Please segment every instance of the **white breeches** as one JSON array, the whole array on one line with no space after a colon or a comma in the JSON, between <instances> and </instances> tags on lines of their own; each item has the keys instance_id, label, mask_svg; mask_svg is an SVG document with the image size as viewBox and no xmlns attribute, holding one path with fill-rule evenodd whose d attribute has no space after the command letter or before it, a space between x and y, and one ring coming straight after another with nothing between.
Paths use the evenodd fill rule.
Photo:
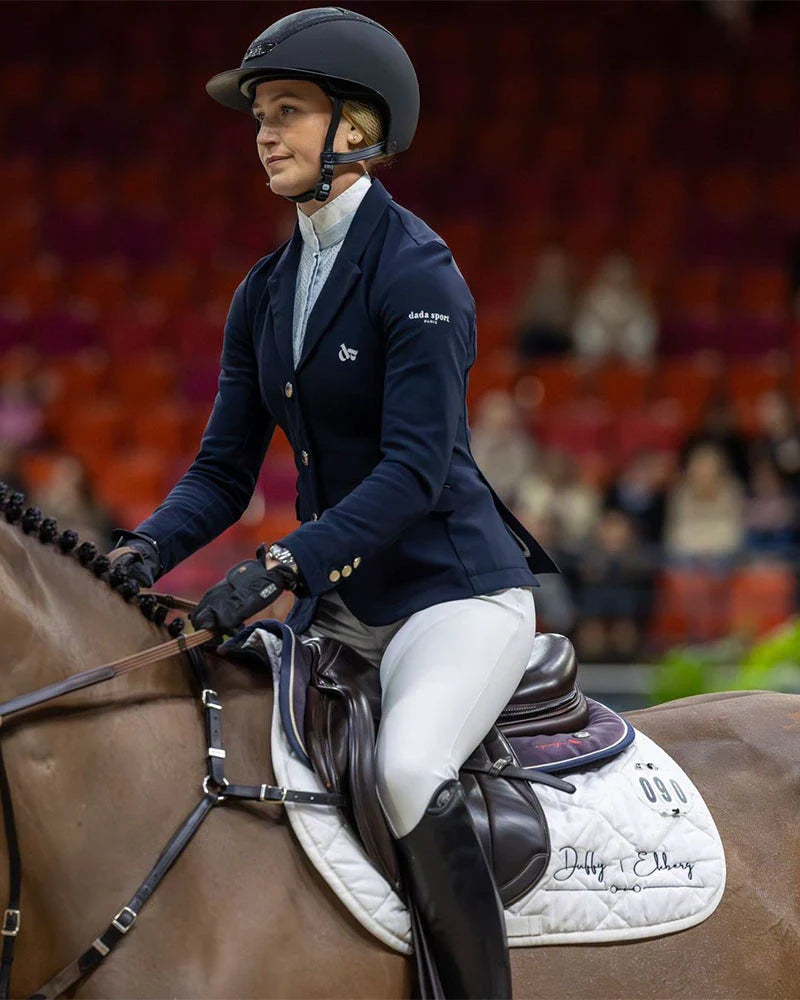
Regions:
<instances>
[{"instance_id":1,"label":"white breeches","mask_svg":"<svg viewBox=\"0 0 800 1000\"><path fill-rule=\"evenodd\" d=\"M435 790L446 780L457 778L460 767L485 736L517 688L532 653L535 630L535 606L530 589L513 588L498 593L436 604L388 626L372 627L359 623L335 592L324 595L308 634L338 639L381 669L382 715L376 746L378 794L388 821L397 838L409 833L419 822Z\"/></svg>"}]
</instances>

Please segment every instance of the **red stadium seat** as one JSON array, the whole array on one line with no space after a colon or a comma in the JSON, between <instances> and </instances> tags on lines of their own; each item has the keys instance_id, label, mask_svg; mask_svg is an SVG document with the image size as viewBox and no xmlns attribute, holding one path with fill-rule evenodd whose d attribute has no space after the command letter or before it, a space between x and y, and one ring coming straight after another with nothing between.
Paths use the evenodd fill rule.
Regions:
<instances>
[{"instance_id":1,"label":"red stadium seat","mask_svg":"<svg viewBox=\"0 0 800 1000\"><path fill-rule=\"evenodd\" d=\"M732 77L730 73L711 70L704 70L699 72L691 73L686 76L682 88L683 110L689 114L712 118L724 115L729 108L732 95Z\"/></svg>"},{"instance_id":2,"label":"red stadium seat","mask_svg":"<svg viewBox=\"0 0 800 1000\"><path fill-rule=\"evenodd\" d=\"M592 382L595 394L615 412L628 411L642 408L648 403L653 375L652 371L649 367L632 365L621 362L613 362L605 365L593 375Z\"/></svg>"},{"instance_id":3,"label":"red stadium seat","mask_svg":"<svg viewBox=\"0 0 800 1000\"><path fill-rule=\"evenodd\" d=\"M579 120L594 119L603 112L605 101L605 81L594 72L568 73L555 78L553 82L553 93L555 100L552 116L560 120Z\"/></svg>"},{"instance_id":4,"label":"red stadium seat","mask_svg":"<svg viewBox=\"0 0 800 1000\"><path fill-rule=\"evenodd\" d=\"M671 288L671 300L676 313L685 318L718 321L723 314L727 290L726 273L723 268L715 265L707 265L694 267L677 275Z\"/></svg>"},{"instance_id":5,"label":"red stadium seat","mask_svg":"<svg viewBox=\"0 0 800 1000\"><path fill-rule=\"evenodd\" d=\"M164 308L171 312L176 312L186 307L194 297L196 286L196 274L194 266L184 258L152 266L144 271L137 282L138 293L142 298L151 299L163 304Z\"/></svg>"},{"instance_id":6,"label":"red stadium seat","mask_svg":"<svg viewBox=\"0 0 800 1000\"><path fill-rule=\"evenodd\" d=\"M788 276L784 267L752 267L743 269L733 283L732 312L734 316L772 320L788 320L790 312L790 293Z\"/></svg>"},{"instance_id":7,"label":"red stadium seat","mask_svg":"<svg viewBox=\"0 0 800 1000\"><path fill-rule=\"evenodd\" d=\"M621 100L622 108L626 116L643 117L651 120L662 114L667 107L670 97L670 79L664 71L657 69L636 69L630 71L625 75L622 86Z\"/></svg>"},{"instance_id":8,"label":"red stadium seat","mask_svg":"<svg viewBox=\"0 0 800 1000\"><path fill-rule=\"evenodd\" d=\"M517 371L514 355L506 349L500 348L483 352L479 350L478 359L469 374L468 397L468 403L470 407L474 407L481 396L490 391L512 392L515 383Z\"/></svg>"},{"instance_id":9,"label":"red stadium seat","mask_svg":"<svg viewBox=\"0 0 800 1000\"><path fill-rule=\"evenodd\" d=\"M800 225L800 169L792 167L770 172L765 179L763 187L766 206L773 219L782 221L784 225L788 222L790 226Z\"/></svg>"},{"instance_id":10,"label":"red stadium seat","mask_svg":"<svg viewBox=\"0 0 800 1000\"><path fill-rule=\"evenodd\" d=\"M793 570L787 565L769 565L765 564L740 569L734 573L730 586L730 625L733 630L760 635L780 625L793 615L795 608L796 579Z\"/></svg>"},{"instance_id":11,"label":"red stadium seat","mask_svg":"<svg viewBox=\"0 0 800 1000\"><path fill-rule=\"evenodd\" d=\"M85 301L100 314L106 316L119 308L126 298L130 280L130 271L123 259L116 258L88 261L78 266L74 270L69 283L72 294Z\"/></svg>"},{"instance_id":12,"label":"red stadium seat","mask_svg":"<svg viewBox=\"0 0 800 1000\"><path fill-rule=\"evenodd\" d=\"M690 428L690 424L680 403L675 400L663 400L641 409L631 409L628 413L620 412L616 421L614 457L620 467L638 452L644 449L654 451L676 453L680 448Z\"/></svg>"},{"instance_id":13,"label":"red stadium seat","mask_svg":"<svg viewBox=\"0 0 800 1000\"><path fill-rule=\"evenodd\" d=\"M103 463L90 470L93 484L101 501L115 511L122 506L133 504L150 505L151 510L163 500L165 491L164 456L160 450L141 449L127 454L109 454Z\"/></svg>"},{"instance_id":14,"label":"red stadium seat","mask_svg":"<svg viewBox=\"0 0 800 1000\"><path fill-rule=\"evenodd\" d=\"M668 165L648 170L635 178L633 182L633 208L635 216L651 216L655 214L666 216L681 216L684 212L688 196L688 185L685 171Z\"/></svg>"},{"instance_id":15,"label":"red stadium seat","mask_svg":"<svg viewBox=\"0 0 800 1000\"><path fill-rule=\"evenodd\" d=\"M130 209L143 209L160 208L167 203L165 163L154 156L130 163L119 172L117 180L120 206Z\"/></svg>"},{"instance_id":16,"label":"red stadium seat","mask_svg":"<svg viewBox=\"0 0 800 1000\"><path fill-rule=\"evenodd\" d=\"M610 450L612 421L610 412L601 401L587 400L566 405L541 414L536 421L536 438L548 447L560 449L574 456L584 455L588 453L606 452Z\"/></svg>"},{"instance_id":17,"label":"red stadium seat","mask_svg":"<svg viewBox=\"0 0 800 1000\"><path fill-rule=\"evenodd\" d=\"M699 419L719 380L721 371L719 361L713 357L696 356L687 358L664 358L659 361L655 377L655 394L657 398L675 400L680 404L688 420L695 424Z\"/></svg>"},{"instance_id":18,"label":"red stadium seat","mask_svg":"<svg viewBox=\"0 0 800 1000\"><path fill-rule=\"evenodd\" d=\"M571 358L541 360L524 363L521 370L521 377L535 380L540 388L536 393L543 409L549 410L575 401L582 392L585 385L585 371L578 362ZM526 391L530 394L533 390L529 387Z\"/></svg>"},{"instance_id":19,"label":"red stadium seat","mask_svg":"<svg viewBox=\"0 0 800 1000\"><path fill-rule=\"evenodd\" d=\"M74 406L64 416L56 431L59 440L66 450L76 455L91 469L104 464L108 457L118 452L123 444L126 418L125 408L117 401L109 399L84 399Z\"/></svg>"},{"instance_id":20,"label":"red stadium seat","mask_svg":"<svg viewBox=\"0 0 800 1000\"><path fill-rule=\"evenodd\" d=\"M131 412L127 424L129 437L136 448L155 448L168 455L178 454L184 450L185 428L188 417L188 411L185 405L179 402L167 401L152 406L137 408Z\"/></svg>"},{"instance_id":21,"label":"red stadium seat","mask_svg":"<svg viewBox=\"0 0 800 1000\"><path fill-rule=\"evenodd\" d=\"M726 372L724 383L729 397L737 403L754 404L762 394L781 386L786 376L782 366L767 360L749 359L730 361Z\"/></svg>"},{"instance_id":22,"label":"red stadium seat","mask_svg":"<svg viewBox=\"0 0 800 1000\"><path fill-rule=\"evenodd\" d=\"M167 402L171 400L176 386L177 364L169 354L152 352L137 355L135 363L114 365L111 372L111 383L119 397L129 412L149 406L157 402Z\"/></svg>"},{"instance_id":23,"label":"red stadium seat","mask_svg":"<svg viewBox=\"0 0 800 1000\"><path fill-rule=\"evenodd\" d=\"M758 189L753 172L749 168L735 167L713 171L707 174L702 181L700 191L700 205L714 217L726 220L741 220L751 215L758 207Z\"/></svg>"},{"instance_id":24,"label":"red stadium seat","mask_svg":"<svg viewBox=\"0 0 800 1000\"><path fill-rule=\"evenodd\" d=\"M729 626L729 609L727 591L729 582L727 577L697 570L681 569L671 569L662 572L657 579L654 612L650 627L650 636L655 645L661 648L668 647L680 642L705 642L720 638L727 634Z\"/></svg>"},{"instance_id":25,"label":"red stadium seat","mask_svg":"<svg viewBox=\"0 0 800 1000\"><path fill-rule=\"evenodd\" d=\"M0 102L3 108L11 108L37 102L41 98L45 85L50 81L51 75L50 70L43 60L31 59L27 61L4 61L0 70Z\"/></svg>"}]
</instances>

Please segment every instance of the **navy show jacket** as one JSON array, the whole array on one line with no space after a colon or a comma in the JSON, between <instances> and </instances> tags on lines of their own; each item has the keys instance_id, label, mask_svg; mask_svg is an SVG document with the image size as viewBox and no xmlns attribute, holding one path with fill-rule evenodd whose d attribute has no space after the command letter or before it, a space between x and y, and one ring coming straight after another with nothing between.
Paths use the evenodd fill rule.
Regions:
<instances>
[{"instance_id":1,"label":"navy show jacket","mask_svg":"<svg viewBox=\"0 0 800 1000\"><path fill-rule=\"evenodd\" d=\"M157 540L164 573L238 520L249 503L275 424L284 430L293 448L298 475L297 529L278 541L294 554L310 596L296 602L288 623L301 633L314 617L317 596L335 588L356 618L371 626L387 624L434 604L518 586L537 585L534 573L558 571L551 559L495 495L470 454L466 401L468 372L476 357L475 302L446 245L422 220L395 203L380 182L374 179L353 218L331 272L309 316L301 358L295 371L292 350L295 280L303 242L298 225L291 240L256 263L234 294L225 328L218 393L196 459L159 508L136 529Z\"/></svg>"}]
</instances>

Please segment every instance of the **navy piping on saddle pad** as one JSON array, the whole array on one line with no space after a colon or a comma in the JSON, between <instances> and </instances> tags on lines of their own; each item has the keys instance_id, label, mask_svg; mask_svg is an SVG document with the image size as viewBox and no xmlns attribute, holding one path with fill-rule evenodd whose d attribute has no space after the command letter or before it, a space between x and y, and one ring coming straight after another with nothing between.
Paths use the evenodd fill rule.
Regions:
<instances>
[{"instance_id":1,"label":"navy piping on saddle pad","mask_svg":"<svg viewBox=\"0 0 800 1000\"><path fill-rule=\"evenodd\" d=\"M506 738L523 768L552 773L570 771L584 768L619 754L634 741L635 733L633 726L611 709L588 697L589 718L585 728L578 732Z\"/></svg>"},{"instance_id":2,"label":"navy piping on saddle pad","mask_svg":"<svg viewBox=\"0 0 800 1000\"><path fill-rule=\"evenodd\" d=\"M281 621L268 619L256 622L224 644L222 649L233 650L252 645L253 634L257 629L266 631L282 641L278 674L277 691L280 716L283 730L293 752L307 767L313 768L305 746L304 729L307 691L310 681L312 656L290 628ZM263 658L271 665L272 659L270 652L265 650ZM261 643L258 641L258 652L261 659Z\"/></svg>"}]
</instances>

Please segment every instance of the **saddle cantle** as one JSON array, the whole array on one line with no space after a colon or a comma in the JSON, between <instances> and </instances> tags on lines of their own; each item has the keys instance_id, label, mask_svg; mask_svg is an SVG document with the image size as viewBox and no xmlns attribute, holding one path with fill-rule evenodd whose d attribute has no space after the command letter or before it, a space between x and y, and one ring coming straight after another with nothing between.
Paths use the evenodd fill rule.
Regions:
<instances>
[{"instance_id":1,"label":"saddle cantle","mask_svg":"<svg viewBox=\"0 0 800 1000\"><path fill-rule=\"evenodd\" d=\"M581 730L588 720L588 706L584 696L577 686L577 661L573 646L566 637L557 634L540 633L535 636L533 651L524 675L517 689L498 719L498 727L507 736L529 736Z\"/></svg>"}]
</instances>

